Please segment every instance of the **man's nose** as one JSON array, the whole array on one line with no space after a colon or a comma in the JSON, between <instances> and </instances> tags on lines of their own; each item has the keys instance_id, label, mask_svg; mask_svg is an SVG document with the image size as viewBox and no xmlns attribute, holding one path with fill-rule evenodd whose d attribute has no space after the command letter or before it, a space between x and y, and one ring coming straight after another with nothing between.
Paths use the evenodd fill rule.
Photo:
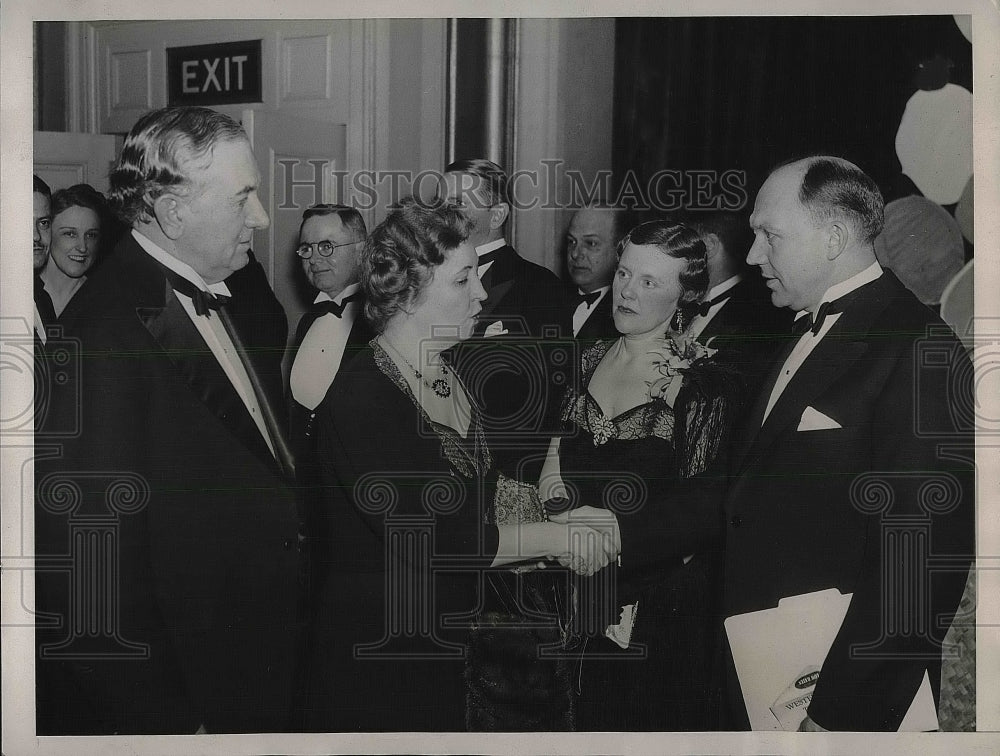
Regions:
<instances>
[{"instance_id":1,"label":"man's nose","mask_svg":"<svg viewBox=\"0 0 1000 756\"><path fill-rule=\"evenodd\" d=\"M754 241L746 257L746 262L751 265L762 265L766 260L766 255L764 251L766 244L762 238L758 237Z\"/></svg>"},{"instance_id":2,"label":"man's nose","mask_svg":"<svg viewBox=\"0 0 1000 756\"><path fill-rule=\"evenodd\" d=\"M263 229L268 227L270 223L269 217L258 197L254 194L248 199L248 209L246 223L246 227L254 229Z\"/></svg>"}]
</instances>

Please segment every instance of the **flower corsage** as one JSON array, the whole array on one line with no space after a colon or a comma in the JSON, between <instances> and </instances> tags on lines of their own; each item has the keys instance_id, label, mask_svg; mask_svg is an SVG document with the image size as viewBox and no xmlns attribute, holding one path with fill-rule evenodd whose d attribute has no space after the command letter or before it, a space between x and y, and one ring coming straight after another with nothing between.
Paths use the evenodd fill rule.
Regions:
<instances>
[{"instance_id":1,"label":"flower corsage","mask_svg":"<svg viewBox=\"0 0 1000 756\"><path fill-rule=\"evenodd\" d=\"M710 358L716 354L718 350L709 348L701 344L688 334L666 335L659 347L649 352L655 357L652 363L658 377L648 383L650 399L660 399L672 406L681 387L684 373L698 362Z\"/></svg>"}]
</instances>

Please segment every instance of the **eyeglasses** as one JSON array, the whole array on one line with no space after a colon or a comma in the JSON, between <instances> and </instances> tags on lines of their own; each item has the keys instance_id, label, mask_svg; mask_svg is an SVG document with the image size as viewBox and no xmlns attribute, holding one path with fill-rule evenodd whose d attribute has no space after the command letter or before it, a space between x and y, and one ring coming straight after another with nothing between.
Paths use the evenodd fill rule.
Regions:
<instances>
[{"instance_id":1,"label":"eyeglasses","mask_svg":"<svg viewBox=\"0 0 1000 756\"><path fill-rule=\"evenodd\" d=\"M340 247L352 245L358 243L358 241L346 242L347 243L336 244L329 240L325 240L314 243L302 243L296 249L296 254L303 259L308 259L312 257L314 249L323 257L327 257L331 256L334 250Z\"/></svg>"}]
</instances>

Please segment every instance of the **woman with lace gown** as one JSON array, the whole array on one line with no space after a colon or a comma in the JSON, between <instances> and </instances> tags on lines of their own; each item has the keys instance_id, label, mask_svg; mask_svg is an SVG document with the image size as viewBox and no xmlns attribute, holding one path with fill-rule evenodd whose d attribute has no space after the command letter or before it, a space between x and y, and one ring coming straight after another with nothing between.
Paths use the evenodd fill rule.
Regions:
<instances>
[{"instance_id":1,"label":"woman with lace gown","mask_svg":"<svg viewBox=\"0 0 1000 756\"><path fill-rule=\"evenodd\" d=\"M588 638L580 675L579 730L700 730L716 728L717 689L713 664L717 641L715 548L721 533L723 476L714 471L741 394L736 377L711 359L713 352L670 327L676 312L698 302L708 285L704 245L695 232L683 225L654 221L637 226L622 241L619 265L614 278L612 310L620 339L600 341L582 353L579 390L569 390L561 407L562 435L554 443L541 485L553 497L546 506L567 510L559 520L588 522L594 515L577 508L582 504L599 506L614 524L621 545L618 560L592 578L578 580L578 630Z\"/></svg>"},{"instance_id":2,"label":"woman with lace gown","mask_svg":"<svg viewBox=\"0 0 1000 756\"><path fill-rule=\"evenodd\" d=\"M478 410L442 352L471 335L485 293L478 279L475 249L467 243L469 224L457 208L405 199L370 236L363 251L361 283L366 297L365 314L378 337L341 367L317 414L319 454L326 506L330 508L331 563L319 592L304 728L325 731L453 731L466 729L465 657L470 627L475 624L482 601L484 572L518 563L534 564L550 556L586 575L614 559L614 553L568 549L567 525L547 521L536 490L494 472Z\"/></svg>"}]
</instances>

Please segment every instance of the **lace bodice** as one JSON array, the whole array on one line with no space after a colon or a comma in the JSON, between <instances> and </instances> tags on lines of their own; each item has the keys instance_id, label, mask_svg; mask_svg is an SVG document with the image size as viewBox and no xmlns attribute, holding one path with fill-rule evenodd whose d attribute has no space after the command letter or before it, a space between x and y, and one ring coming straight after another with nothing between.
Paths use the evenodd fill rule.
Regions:
<instances>
[{"instance_id":1,"label":"lace bodice","mask_svg":"<svg viewBox=\"0 0 1000 756\"><path fill-rule=\"evenodd\" d=\"M599 341L581 355L581 390L570 389L562 403L561 418L565 432L588 434L595 447L614 441L635 441L654 438L667 442L673 448L674 466L679 477L690 477L704 471L715 456L726 433L729 415L734 405L735 379L725 369L708 360L697 363L685 371L681 388L673 407L661 398L653 398L609 419L587 388L596 368L615 342Z\"/></svg>"}]
</instances>

